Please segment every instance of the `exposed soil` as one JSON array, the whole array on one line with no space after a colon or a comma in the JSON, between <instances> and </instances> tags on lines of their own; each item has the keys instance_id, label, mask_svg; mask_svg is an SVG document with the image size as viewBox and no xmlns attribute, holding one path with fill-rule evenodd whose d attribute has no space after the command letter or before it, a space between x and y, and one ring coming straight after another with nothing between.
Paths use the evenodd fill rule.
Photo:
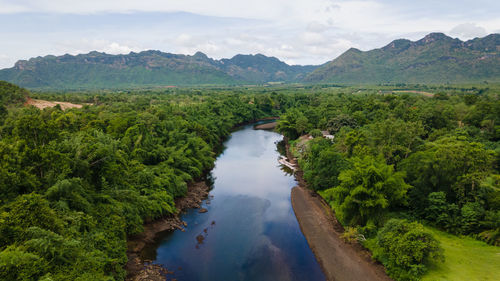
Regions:
<instances>
[{"instance_id":1,"label":"exposed soil","mask_svg":"<svg viewBox=\"0 0 500 281\"><path fill-rule=\"evenodd\" d=\"M392 92L399 93L412 93L419 94L423 95L427 97L433 97L434 95L434 93L426 92L422 91L410 90L397 90L399 91L394 91Z\"/></svg>"},{"instance_id":2,"label":"exposed soil","mask_svg":"<svg viewBox=\"0 0 500 281\"><path fill-rule=\"evenodd\" d=\"M269 122L271 123L266 123L257 125L253 128L255 129L260 130L270 130L274 129L277 125L277 122Z\"/></svg>"},{"instance_id":3,"label":"exposed soil","mask_svg":"<svg viewBox=\"0 0 500 281\"><path fill-rule=\"evenodd\" d=\"M240 123L237 124L233 126L233 130L238 128L242 126L253 124L260 121L274 120L278 120L280 119L279 116L278 116L266 117L252 120Z\"/></svg>"},{"instance_id":4,"label":"exposed soil","mask_svg":"<svg viewBox=\"0 0 500 281\"><path fill-rule=\"evenodd\" d=\"M128 261L125 268L128 271L127 280L134 281L142 281L149 280L153 281L160 280L165 280L165 275L170 273L167 269L158 265L150 264L140 259L139 255L146 245L153 242L157 234L166 231L172 231L178 229L183 231L187 224L179 219L179 215L182 211L193 208L199 208L202 201L208 197L209 189L205 182L196 182L188 185L188 191L185 197L176 199L175 203L178 213L174 215L151 222L144 225L144 232L128 239L127 243L128 247L127 253Z\"/></svg>"},{"instance_id":5,"label":"exposed soil","mask_svg":"<svg viewBox=\"0 0 500 281\"><path fill-rule=\"evenodd\" d=\"M307 185L302 176L302 171L296 170L295 176L300 185L293 188L291 195L292 206L302 231L307 240L309 245L316 257L327 279L327 280L344 281L369 281L374 280L379 281L388 281L392 280L386 275L384 267L380 264L372 261L370 252L365 249L358 243L347 243L340 237L345 230L337 220L328 204L317 194L307 188ZM292 163L297 164L290 152L288 143L287 146L287 155Z\"/></svg>"},{"instance_id":6,"label":"exposed soil","mask_svg":"<svg viewBox=\"0 0 500 281\"><path fill-rule=\"evenodd\" d=\"M81 108L84 106L81 104L75 104L67 102L48 101L44 100L32 99L28 97L25 103L25 107L26 106L32 105L40 109L43 109L49 107L54 107L58 105L60 105L61 109L64 110L71 108Z\"/></svg>"}]
</instances>

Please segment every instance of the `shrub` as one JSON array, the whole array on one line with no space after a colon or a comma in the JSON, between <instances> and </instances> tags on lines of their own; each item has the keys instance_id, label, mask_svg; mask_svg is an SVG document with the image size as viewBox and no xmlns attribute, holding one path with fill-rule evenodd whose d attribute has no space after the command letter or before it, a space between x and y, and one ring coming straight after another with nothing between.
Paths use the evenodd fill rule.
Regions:
<instances>
[{"instance_id":1,"label":"shrub","mask_svg":"<svg viewBox=\"0 0 500 281\"><path fill-rule=\"evenodd\" d=\"M322 137L322 133L321 130L317 129L314 129L310 131L309 134L313 137Z\"/></svg>"},{"instance_id":2,"label":"shrub","mask_svg":"<svg viewBox=\"0 0 500 281\"><path fill-rule=\"evenodd\" d=\"M378 248L374 252L374 257L384 264L389 275L396 280L419 280L422 275L426 272L428 264L434 261L444 261L443 251L438 241L429 233L425 231L422 225L416 222L409 222L405 220L395 219L390 219L378 233L376 240Z\"/></svg>"}]
</instances>

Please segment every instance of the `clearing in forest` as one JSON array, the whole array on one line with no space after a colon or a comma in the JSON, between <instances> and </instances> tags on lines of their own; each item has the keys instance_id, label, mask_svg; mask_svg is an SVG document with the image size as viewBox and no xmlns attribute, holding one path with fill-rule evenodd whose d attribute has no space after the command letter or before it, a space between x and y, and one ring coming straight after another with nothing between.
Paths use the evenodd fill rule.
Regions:
<instances>
[{"instance_id":1,"label":"clearing in forest","mask_svg":"<svg viewBox=\"0 0 500 281\"><path fill-rule=\"evenodd\" d=\"M64 102L50 101L42 100L27 98L26 103L25 101L25 106L29 106L31 105L36 107L40 109L43 109L49 107L55 107L56 105L60 105L61 109L64 110L71 108L81 108L84 106L81 104L76 104L68 102Z\"/></svg>"}]
</instances>

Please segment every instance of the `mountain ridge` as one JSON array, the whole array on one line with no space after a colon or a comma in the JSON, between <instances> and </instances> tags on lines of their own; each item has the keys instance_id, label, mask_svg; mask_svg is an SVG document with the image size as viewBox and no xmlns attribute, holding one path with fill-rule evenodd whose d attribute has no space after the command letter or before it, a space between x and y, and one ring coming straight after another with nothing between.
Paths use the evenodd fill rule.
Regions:
<instances>
[{"instance_id":1,"label":"mountain ridge","mask_svg":"<svg viewBox=\"0 0 500 281\"><path fill-rule=\"evenodd\" d=\"M289 65L275 57L271 57L260 54L238 54L230 58L214 59L201 52L190 55L168 53L157 50L151 50L114 55L96 51L92 51L86 54L36 57L16 62L14 67L0 70L0 79L15 83L27 88L73 89L118 88L153 86L226 85L261 84L272 82L336 83L345 84L402 83L456 83L489 81L500 82L500 34L493 34L465 41L450 37L442 33L431 33L418 40L397 39L380 48L364 51L354 48L349 49L336 58L322 65Z\"/></svg>"},{"instance_id":2,"label":"mountain ridge","mask_svg":"<svg viewBox=\"0 0 500 281\"><path fill-rule=\"evenodd\" d=\"M0 70L0 79L16 83L24 87L32 88L113 88L137 86L190 85L213 84L240 84L249 83L258 84L272 81L291 82L303 78L305 73L313 70L315 66L295 66L289 65L274 57L268 57L261 54L251 55L236 55L229 59L218 60L210 58L202 52L197 52L193 55L188 55L167 53L155 50L136 52L115 55L94 51L85 54L71 55L67 54L59 56L49 55L16 62L14 67Z\"/></svg>"},{"instance_id":3,"label":"mountain ridge","mask_svg":"<svg viewBox=\"0 0 500 281\"><path fill-rule=\"evenodd\" d=\"M416 42L405 39L397 39L382 47L367 51L362 51L352 48L333 60L326 63L307 75L304 81L312 83L396 83L400 82L407 83L441 83L476 82L488 80L496 82L500 81L500 34L491 34L485 37L463 41L459 39L450 37L442 33L431 33Z\"/></svg>"}]
</instances>

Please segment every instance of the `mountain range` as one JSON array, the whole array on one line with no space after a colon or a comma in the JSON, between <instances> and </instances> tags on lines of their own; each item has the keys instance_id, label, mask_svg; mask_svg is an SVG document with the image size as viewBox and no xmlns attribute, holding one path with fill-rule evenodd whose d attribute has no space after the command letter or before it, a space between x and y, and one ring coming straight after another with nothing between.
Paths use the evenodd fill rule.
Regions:
<instances>
[{"instance_id":1,"label":"mountain range","mask_svg":"<svg viewBox=\"0 0 500 281\"><path fill-rule=\"evenodd\" d=\"M146 51L121 55L112 55L94 51L87 54L40 57L18 61L14 67L0 70L0 80L5 80L28 88L71 89L118 88L154 86L225 85L260 84L271 82L335 83L354 84L383 83L457 83L491 81L500 82L500 34L493 34L463 42L440 33L432 33L417 41L398 39L382 48L366 51L351 48L337 58L320 66L309 66L289 65L279 59L260 54L254 55L237 55L230 59L215 60L200 52L193 55L183 55L166 53L159 51Z\"/></svg>"},{"instance_id":2,"label":"mountain range","mask_svg":"<svg viewBox=\"0 0 500 281\"><path fill-rule=\"evenodd\" d=\"M261 54L253 55L237 55L230 59L214 60L199 52L191 56L167 53L159 51L146 51L121 55L112 55L94 51L87 54L40 57L18 61L13 68L0 70L0 80L5 80L29 88L52 88L69 89L102 88L117 88L147 86L154 86L220 84L242 84L246 83L257 84L273 81L279 81L288 82L301 80L316 67L312 66L290 66L274 57L268 57Z\"/></svg>"},{"instance_id":3,"label":"mountain range","mask_svg":"<svg viewBox=\"0 0 500 281\"><path fill-rule=\"evenodd\" d=\"M432 33L417 41L413 41L402 39L396 40L382 48L364 52L354 48L350 49L337 58L316 69L303 80L307 82L362 84L377 83L456 83L489 81L500 82L500 34L492 34L482 38L476 38L465 42L447 36L441 33Z\"/></svg>"}]
</instances>

